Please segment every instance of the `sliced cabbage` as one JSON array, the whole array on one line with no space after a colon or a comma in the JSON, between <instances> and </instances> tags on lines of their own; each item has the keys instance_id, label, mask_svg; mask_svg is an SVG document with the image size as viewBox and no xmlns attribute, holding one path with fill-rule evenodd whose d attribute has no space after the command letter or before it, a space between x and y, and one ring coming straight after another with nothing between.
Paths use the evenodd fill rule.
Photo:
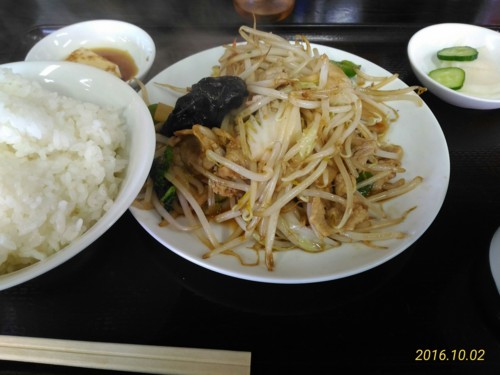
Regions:
<instances>
[{"instance_id":1,"label":"sliced cabbage","mask_svg":"<svg viewBox=\"0 0 500 375\"><path fill-rule=\"evenodd\" d=\"M300 108L280 102L279 107L269 104L259 109L254 115L250 115L244 124L247 141L252 160L260 160L266 151L272 149L276 141L282 144L292 144L301 136L301 129Z\"/></svg>"},{"instance_id":2,"label":"sliced cabbage","mask_svg":"<svg viewBox=\"0 0 500 375\"><path fill-rule=\"evenodd\" d=\"M299 248L309 252L321 252L336 246L339 244L327 237L320 239L311 228L301 223L296 215L293 211L288 211L288 212L280 214L278 221L277 228L285 238Z\"/></svg>"}]
</instances>

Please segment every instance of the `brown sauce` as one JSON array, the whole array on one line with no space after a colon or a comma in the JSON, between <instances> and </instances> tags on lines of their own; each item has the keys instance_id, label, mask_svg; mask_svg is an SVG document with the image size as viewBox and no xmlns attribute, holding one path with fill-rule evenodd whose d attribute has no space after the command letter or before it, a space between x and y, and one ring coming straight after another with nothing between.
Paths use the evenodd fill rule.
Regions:
<instances>
[{"instance_id":1,"label":"brown sauce","mask_svg":"<svg viewBox=\"0 0 500 375\"><path fill-rule=\"evenodd\" d=\"M118 66L120 70L122 80L127 81L136 76L138 71L138 68L129 52L123 50L112 48L104 48L92 48L91 50L95 53L108 60L112 62Z\"/></svg>"}]
</instances>

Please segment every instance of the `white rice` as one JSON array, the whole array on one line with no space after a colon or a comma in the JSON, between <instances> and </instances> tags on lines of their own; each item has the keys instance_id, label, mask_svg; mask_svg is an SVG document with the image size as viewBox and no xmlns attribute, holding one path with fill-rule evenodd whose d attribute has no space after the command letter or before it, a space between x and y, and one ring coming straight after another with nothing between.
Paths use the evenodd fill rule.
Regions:
<instances>
[{"instance_id":1,"label":"white rice","mask_svg":"<svg viewBox=\"0 0 500 375\"><path fill-rule=\"evenodd\" d=\"M125 152L126 130L121 111L102 108L94 104L86 103L48 91L35 82L29 81L7 69L0 69L0 274L10 272L47 257L65 246L84 233L109 209L117 195L121 181L120 176L127 164Z\"/></svg>"}]
</instances>

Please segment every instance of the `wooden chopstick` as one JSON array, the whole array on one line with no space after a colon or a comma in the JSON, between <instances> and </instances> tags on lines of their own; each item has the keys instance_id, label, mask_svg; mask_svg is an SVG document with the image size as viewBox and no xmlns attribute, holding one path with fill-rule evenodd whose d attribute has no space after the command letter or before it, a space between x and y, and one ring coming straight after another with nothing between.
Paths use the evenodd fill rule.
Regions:
<instances>
[{"instance_id":1,"label":"wooden chopstick","mask_svg":"<svg viewBox=\"0 0 500 375\"><path fill-rule=\"evenodd\" d=\"M5 360L68 366L99 369L127 371L154 374L185 375L250 375L251 352L160 346L94 342L0 335L0 359Z\"/></svg>"}]
</instances>

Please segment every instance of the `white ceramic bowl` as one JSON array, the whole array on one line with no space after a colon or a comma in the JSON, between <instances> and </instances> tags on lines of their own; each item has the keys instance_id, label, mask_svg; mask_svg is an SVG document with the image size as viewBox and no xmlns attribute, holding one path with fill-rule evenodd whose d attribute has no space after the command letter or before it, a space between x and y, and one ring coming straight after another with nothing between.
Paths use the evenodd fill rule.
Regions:
<instances>
[{"instance_id":1,"label":"white ceramic bowl","mask_svg":"<svg viewBox=\"0 0 500 375\"><path fill-rule=\"evenodd\" d=\"M153 158L156 141L153 122L149 111L143 100L134 89L118 78L108 73L88 66L66 62L15 62L0 66L11 68L13 72L40 83L46 89L84 101L124 110L124 115L128 131L127 141L129 160L118 194L111 208L90 228L81 236L69 245L43 260L17 271L0 276L0 290L5 289L32 279L56 267L82 251L97 239L115 223L129 207L141 189L148 175Z\"/></svg>"},{"instance_id":2,"label":"white ceramic bowl","mask_svg":"<svg viewBox=\"0 0 500 375\"><path fill-rule=\"evenodd\" d=\"M500 228L498 228L495 233L493 237L490 245L489 258L490 267L493 278L497 289L500 294Z\"/></svg>"},{"instance_id":3,"label":"white ceramic bowl","mask_svg":"<svg viewBox=\"0 0 500 375\"><path fill-rule=\"evenodd\" d=\"M24 61L62 61L72 52L80 47L89 48L113 48L127 51L132 57L138 69L136 78L143 80L150 69L154 61L156 53L156 48L153 39L142 29L132 24L120 21L112 20L91 20L67 26L55 31L44 38L34 45L27 55Z\"/></svg>"},{"instance_id":4,"label":"white ceramic bowl","mask_svg":"<svg viewBox=\"0 0 500 375\"><path fill-rule=\"evenodd\" d=\"M500 108L500 33L481 27L467 24L451 23L444 23L430 26L422 29L413 35L409 42L407 52L413 71L422 84L438 97L449 103L463 108L480 109L493 109ZM459 45L468 45L485 52L488 59L496 68L496 79L489 80L488 85L495 81L497 92L486 97L479 96L450 89L428 77L430 71L438 67L439 61L436 56L437 51L443 48Z\"/></svg>"}]
</instances>

